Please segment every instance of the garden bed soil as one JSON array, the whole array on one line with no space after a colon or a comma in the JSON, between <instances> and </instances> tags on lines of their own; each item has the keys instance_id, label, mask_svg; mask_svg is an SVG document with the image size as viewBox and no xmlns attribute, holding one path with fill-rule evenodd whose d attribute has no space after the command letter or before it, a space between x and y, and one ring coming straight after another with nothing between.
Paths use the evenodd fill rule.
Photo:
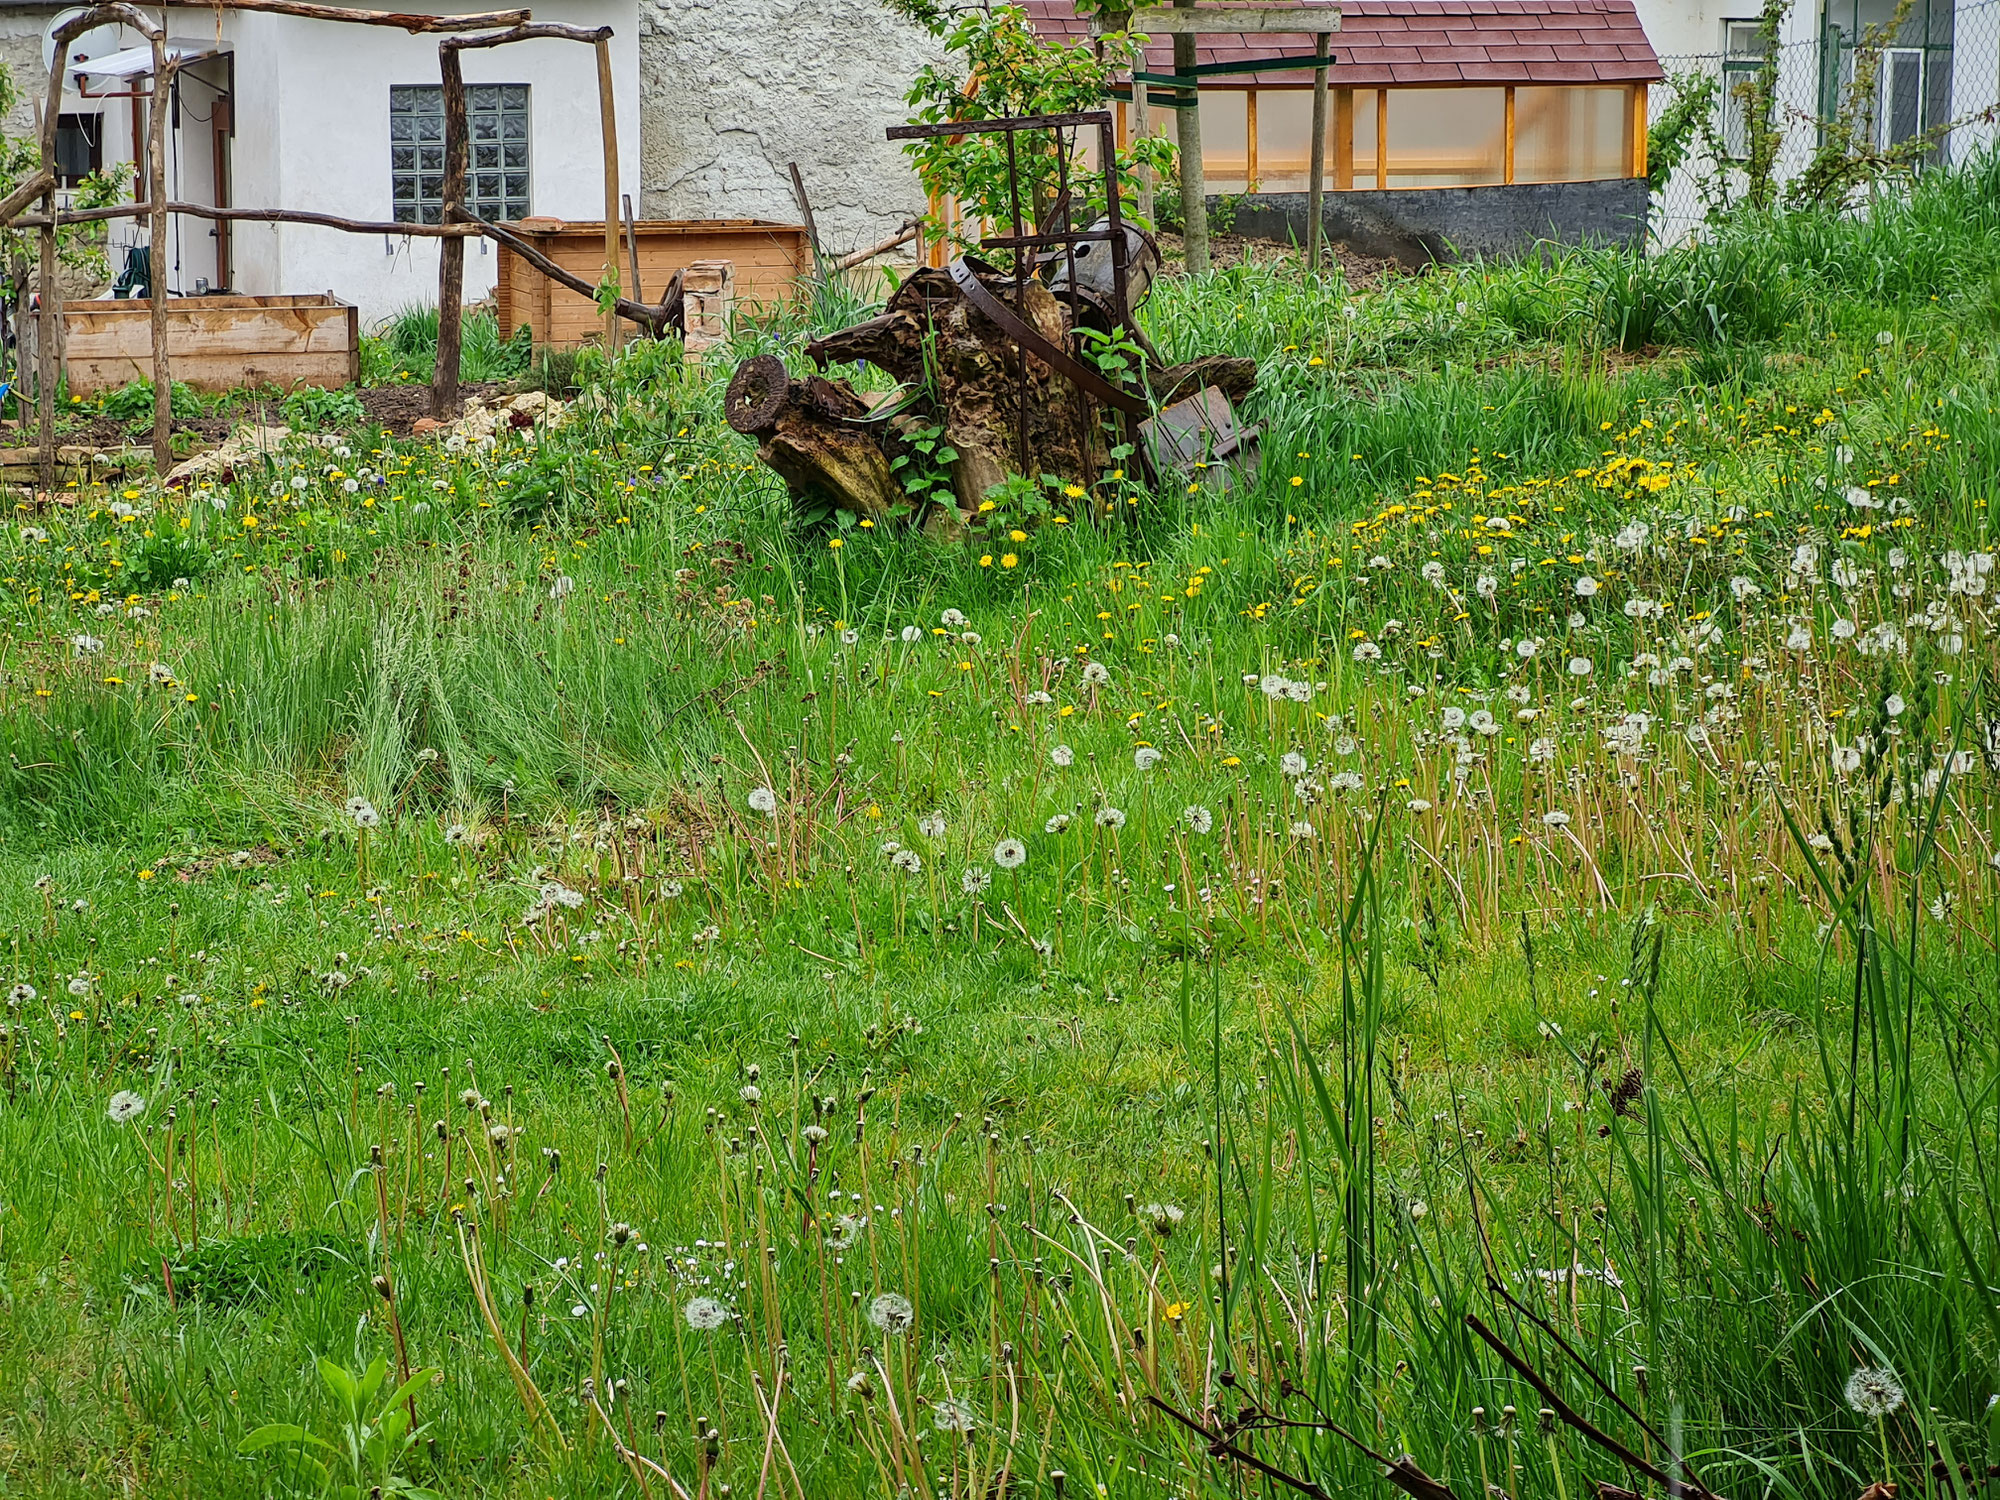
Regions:
<instances>
[{"instance_id":1,"label":"garden bed soil","mask_svg":"<svg viewBox=\"0 0 2000 1500\"><path fill-rule=\"evenodd\" d=\"M1303 260L1303 250L1286 243L1226 234L1211 234L1211 263L1217 267L1274 262L1281 259ZM1330 242L1325 249L1329 259L1340 269L1350 291L1371 290L1387 276L1401 269L1393 259L1363 255L1338 242ZM1162 232L1156 236L1163 260L1163 271L1178 272L1184 270L1183 240L1180 235Z\"/></svg>"},{"instance_id":2,"label":"garden bed soil","mask_svg":"<svg viewBox=\"0 0 2000 1500\"><path fill-rule=\"evenodd\" d=\"M356 392L371 422L379 425L393 437L408 437L417 421L431 416L431 392L428 385L411 382L388 385L358 387ZM461 401L474 396L490 398L507 390L504 382L463 383L460 388Z\"/></svg>"}]
</instances>

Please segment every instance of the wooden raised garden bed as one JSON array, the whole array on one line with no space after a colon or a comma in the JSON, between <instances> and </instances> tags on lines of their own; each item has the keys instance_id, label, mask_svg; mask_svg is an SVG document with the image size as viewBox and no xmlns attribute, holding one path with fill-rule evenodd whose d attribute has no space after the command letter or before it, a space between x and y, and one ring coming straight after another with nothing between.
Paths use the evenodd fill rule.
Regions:
<instances>
[{"instance_id":1,"label":"wooden raised garden bed","mask_svg":"<svg viewBox=\"0 0 2000 1500\"><path fill-rule=\"evenodd\" d=\"M674 273L702 260L733 263L735 304L753 310L791 301L800 277L812 267L812 253L805 228L766 221L746 219L695 221L637 221L635 237L639 261L640 299L657 301ZM555 285L518 256L502 250L495 293L497 320L505 334L527 324L535 344L578 345L602 338L603 317L592 300ZM560 266L594 285L603 273L604 231L602 222L571 222L531 217L509 226ZM621 236L620 282L630 281L630 258ZM631 286L620 286L624 296L634 296Z\"/></svg>"},{"instance_id":2,"label":"wooden raised garden bed","mask_svg":"<svg viewBox=\"0 0 2000 1500\"><path fill-rule=\"evenodd\" d=\"M169 298L167 339L172 378L200 390L215 391L257 385L340 388L360 380L358 308L326 293L308 295ZM65 334L63 366L72 394L89 395L151 377L151 307L146 298L68 302L63 309Z\"/></svg>"}]
</instances>

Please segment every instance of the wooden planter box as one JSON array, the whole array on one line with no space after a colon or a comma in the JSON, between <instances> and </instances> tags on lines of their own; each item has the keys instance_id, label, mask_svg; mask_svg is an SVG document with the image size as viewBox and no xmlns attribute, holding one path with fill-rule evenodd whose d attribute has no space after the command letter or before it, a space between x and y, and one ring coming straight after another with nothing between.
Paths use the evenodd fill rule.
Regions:
<instances>
[{"instance_id":1,"label":"wooden planter box","mask_svg":"<svg viewBox=\"0 0 2000 1500\"><path fill-rule=\"evenodd\" d=\"M803 227L749 219L697 221L638 221L636 228L641 300L656 302L674 273L698 261L727 261L733 265L735 305L751 311L791 301L798 281L812 266L810 243ZM503 334L527 324L535 344L576 345L597 341L602 335L602 316L593 301L554 284L519 257L502 250L495 293L497 315ZM594 285L603 273L604 233L602 222L568 222L532 217L510 226L563 268ZM619 275L623 294L631 297L629 256L621 235Z\"/></svg>"},{"instance_id":2,"label":"wooden planter box","mask_svg":"<svg viewBox=\"0 0 2000 1500\"><path fill-rule=\"evenodd\" d=\"M167 341L171 378L199 390L216 391L254 385L344 387L360 380L358 308L324 293L293 296L212 296L168 299ZM151 304L143 298L65 303L63 364L72 394L88 395L152 377Z\"/></svg>"}]
</instances>

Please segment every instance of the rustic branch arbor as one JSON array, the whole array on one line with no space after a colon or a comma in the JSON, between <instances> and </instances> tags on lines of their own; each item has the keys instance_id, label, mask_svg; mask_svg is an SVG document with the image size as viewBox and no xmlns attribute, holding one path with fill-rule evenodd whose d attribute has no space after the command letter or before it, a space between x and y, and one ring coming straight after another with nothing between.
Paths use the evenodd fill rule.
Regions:
<instances>
[{"instance_id":1,"label":"rustic branch arbor","mask_svg":"<svg viewBox=\"0 0 2000 1500\"><path fill-rule=\"evenodd\" d=\"M178 59L170 54L164 29L131 4L108 0L67 19L54 33L55 56L41 118L41 169L0 203L0 224L39 230L38 398L40 482L45 491L55 486L54 408L60 321L56 234L59 223L150 217L153 275L150 296L154 398L153 455L158 475L171 467L171 374L167 343L167 305L163 280L168 216L182 214L217 221L309 224L359 234L390 234L441 239L439 349L432 393L433 412L442 417L457 402L465 237L485 236L524 258L545 276L586 297L597 298L599 289L563 268L512 231L472 215L464 206L468 135L460 51L538 39L573 40L596 47L606 198L604 286L617 285L619 172L610 52L611 31L534 22L527 8L458 15L385 12L292 0L211 0L218 9L399 29L411 34L444 34L439 61L444 83L446 156L445 207L441 224L362 221L297 209L222 208L165 201L165 99ZM154 55L144 201L64 215L58 210L52 167L70 44L84 33L109 23L130 27L146 38ZM605 298L605 350L615 349L621 316L656 336L679 321L677 281L655 307L621 295ZM38 197L40 213L22 213Z\"/></svg>"}]
</instances>

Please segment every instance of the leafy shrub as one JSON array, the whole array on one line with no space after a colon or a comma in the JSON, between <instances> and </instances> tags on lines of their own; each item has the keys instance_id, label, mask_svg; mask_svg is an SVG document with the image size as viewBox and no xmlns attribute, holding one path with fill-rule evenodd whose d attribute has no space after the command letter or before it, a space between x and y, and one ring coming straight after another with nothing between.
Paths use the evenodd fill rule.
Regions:
<instances>
[{"instance_id":1,"label":"leafy shrub","mask_svg":"<svg viewBox=\"0 0 2000 1500\"><path fill-rule=\"evenodd\" d=\"M155 392L151 380L139 379L104 395L98 407L104 415L123 421L150 421L154 412ZM177 421L194 420L204 415L206 408L203 398L188 385L177 381L172 384L170 392L170 407L172 418Z\"/></svg>"},{"instance_id":2,"label":"leafy shrub","mask_svg":"<svg viewBox=\"0 0 2000 1500\"><path fill-rule=\"evenodd\" d=\"M286 421L291 426L308 430L345 430L361 426L367 419L367 413L359 397L351 390L329 390L303 386L285 398L282 408Z\"/></svg>"},{"instance_id":3,"label":"leafy shrub","mask_svg":"<svg viewBox=\"0 0 2000 1500\"><path fill-rule=\"evenodd\" d=\"M302 1281L315 1279L347 1260L347 1250L323 1236L291 1231L207 1241L177 1261L169 1261L176 1296L218 1306L239 1306L288 1292Z\"/></svg>"}]
</instances>

